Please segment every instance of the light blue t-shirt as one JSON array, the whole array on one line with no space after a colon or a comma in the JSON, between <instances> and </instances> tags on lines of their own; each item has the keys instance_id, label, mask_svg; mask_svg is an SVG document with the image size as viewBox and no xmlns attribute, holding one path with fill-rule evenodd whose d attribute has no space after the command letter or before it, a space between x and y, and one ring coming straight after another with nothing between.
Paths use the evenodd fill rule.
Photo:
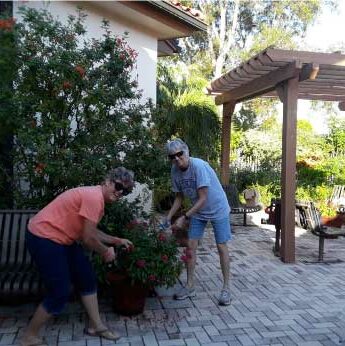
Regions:
<instances>
[{"instance_id":1,"label":"light blue t-shirt","mask_svg":"<svg viewBox=\"0 0 345 346\"><path fill-rule=\"evenodd\" d=\"M198 199L198 194L197 189L204 187L208 187L207 199L203 207L196 213L192 216L198 219L205 220L211 220L222 219L228 216L230 209L226 195L215 172L208 163L198 158L191 157L189 161L189 165L186 171L182 171L174 164L171 169L172 187L173 192L181 192L184 196L189 197L194 205Z\"/></svg>"}]
</instances>

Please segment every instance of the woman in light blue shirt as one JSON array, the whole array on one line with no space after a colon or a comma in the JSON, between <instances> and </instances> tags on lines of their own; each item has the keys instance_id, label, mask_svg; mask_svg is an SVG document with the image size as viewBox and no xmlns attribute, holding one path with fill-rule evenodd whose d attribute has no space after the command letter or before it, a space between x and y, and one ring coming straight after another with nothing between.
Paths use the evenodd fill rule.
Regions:
<instances>
[{"instance_id":1,"label":"woman in light blue shirt","mask_svg":"<svg viewBox=\"0 0 345 346\"><path fill-rule=\"evenodd\" d=\"M190 257L187 262L187 284L179 292L175 294L175 299L180 300L195 296L194 281L194 275L196 260L196 249L198 244L198 240L202 238L207 222L210 221L213 227L218 250L223 278L223 286L220 293L219 302L220 305L230 305L229 277L230 275L229 254L227 246L227 241L231 240L231 232L229 218L230 209L227 198L223 189L215 172L207 162L198 158L190 157L188 146L181 139L176 139L167 143L166 149L172 164L171 172L172 188L175 193L175 200L167 216L167 222L170 223L171 218L180 209L184 197L188 197L192 203L192 207L176 220L175 225L181 229L189 220L190 223L188 233L189 237L187 251Z\"/></svg>"}]
</instances>

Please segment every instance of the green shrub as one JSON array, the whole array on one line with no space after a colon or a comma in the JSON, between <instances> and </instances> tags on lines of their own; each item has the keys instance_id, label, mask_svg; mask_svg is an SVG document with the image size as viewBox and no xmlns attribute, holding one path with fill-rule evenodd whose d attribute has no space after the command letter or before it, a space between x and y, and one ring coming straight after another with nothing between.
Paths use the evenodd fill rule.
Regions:
<instances>
[{"instance_id":1,"label":"green shrub","mask_svg":"<svg viewBox=\"0 0 345 346\"><path fill-rule=\"evenodd\" d=\"M81 185L93 185L101 181L105 172L109 169L121 165L133 170L136 174L136 181L152 184L155 175L159 175L162 156L151 135L151 103L144 104L137 86L137 81L133 77L137 53L127 44L126 35L116 36L111 34L108 23L104 21L102 25L104 33L100 39L88 39L86 35L85 14L79 10L76 16L69 16L68 22L64 24L54 18L46 11L25 8L21 10L22 22L13 26L13 35L16 45L15 74L13 78L13 112L5 115L12 121L15 141L13 155L15 171L15 195L17 207L40 208L66 189Z\"/></svg>"}]
</instances>

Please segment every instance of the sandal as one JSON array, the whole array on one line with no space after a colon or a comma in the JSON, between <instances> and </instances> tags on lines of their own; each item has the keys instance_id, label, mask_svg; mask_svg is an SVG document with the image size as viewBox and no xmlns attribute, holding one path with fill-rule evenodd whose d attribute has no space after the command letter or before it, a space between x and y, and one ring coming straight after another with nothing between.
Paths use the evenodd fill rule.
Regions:
<instances>
[{"instance_id":1,"label":"sandal","mask_svg":"<svg viewBox=\"0 0 345 346\"><path fill-rule=\"evenodd\" d=\"M98 330L94 330L86 328L84 330L84 334L91 336L98 337L96 336L103 338L107 340L111 340L115 341L121 338L120 337L120 336L106 328L107 329Z\"/></svg>"}]
</instances>

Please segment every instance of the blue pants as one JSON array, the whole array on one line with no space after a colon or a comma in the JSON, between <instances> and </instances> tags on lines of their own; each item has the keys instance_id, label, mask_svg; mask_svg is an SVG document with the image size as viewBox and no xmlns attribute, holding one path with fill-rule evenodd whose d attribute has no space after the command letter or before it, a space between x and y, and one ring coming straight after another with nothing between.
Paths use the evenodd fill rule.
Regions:
<instances>
[{"instance_id":1,"label":"blue pants","mask_svg":"<svg viewBox=\"0 0 345 346\"><path fill-rule=\"evenodd\" d=\"M89 295L97 292L97 280L89 260L84 253L82 246L74 242L72 245L62 245L48 239L38 237L28 231L26 233L26 241L27 247L38 269L46 289L47 294L42 303L47 312L51 314L56 315L62 311L70 296L72 283L81 295Z\"/></svg>"}]
</instances>

